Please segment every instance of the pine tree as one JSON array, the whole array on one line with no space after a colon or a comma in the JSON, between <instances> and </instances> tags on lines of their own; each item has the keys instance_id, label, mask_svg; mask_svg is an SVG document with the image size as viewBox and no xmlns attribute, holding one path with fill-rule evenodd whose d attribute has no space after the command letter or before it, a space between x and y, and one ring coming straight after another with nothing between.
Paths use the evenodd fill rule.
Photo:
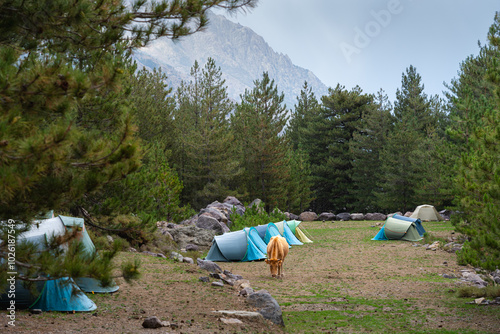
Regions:
<instances>
[{"instance_id":1,"label":"pine tree","mask_svg":"<svg viewBox=\"0 0 500 334\"><path fill-rule=\"evenodd\" d=\"M354 210L361 212L375 212L380 211L377 201L376 193L381 191L379 184L382 177L382 165L381 152L386 143L387 137L392 128L393 122L393 118L391 114L392 106L383 90L380 90L375 97L373 106L365 110L354 134L352 139L349 143L349 149L352 159L352 187L349 189L355 201L353 205Z\"/></svg>"},{"instance_id":2,"label":"pine tree","mask_svg":"<svg viewBox=\"0 0 500 334\"><path fill-rule=\"evenodd\" d=\"M349 151L349 143L357 129L358 124L364 111L371 106L373 102L371 95L363 94L360 88L356 87L349 91L339 85L334 89L329 89L329 95L322 97L322 108L311 124L306 133L306 150L309 154L313 181L313 190L315 199L312 205L315 211L326 211L330 210L343 211L352 208L354 200L349 192L352 182L352 174L351 157Z\"/></svg>"},{"instance_id":3,"label":"pine tree","mask_svg":"<svg viewBox=\"0 0 500 334\"><path fill-rule=\"evenodd\" d=\"M458 231L465 234L469 239L458 254L459 264L469 264L491 270L500 269L500 149L498 144L500 140L500 15L498 11L493 24L490 28L488 36L490 44L488 48L490 57L486 62L485 78L488 82L480 86L493 88L484 91L486 96L482 96L482 101L490 101L491 97L495 102L489 109L482 105L475 105L476 109L471 109L469 114L461 114L468 121L467 115L476 115L479 124L470 124L466 145L459 164L459 172L456 182L456 189L458 209L464 213L454 221Z\"/></svg>"},{"instance_id":4,"label":"pine tree","mask_svg":"<svg viewBox=\"0 0 500 334\"><path fill-rule=\"evenodd\" d=\"M420 144L426 136L428 128L433 126L437 118L432 114L429 102L419 75L414 67L410 66L402 76L402 87L396 91L396 99L394 108L395 124L387 139L386 144L381 153L383 177L380 184L380 190L377 194L380 207L389 211L401 210L404 212L418 205L416 189L422 185L424 166L425 162L422 158L423 154Z\"/></svg>"},{"instance_id":5,"label":"pine tree","mask_svg":"<svg viewBox=\"0 0 500 334\"><path fill-rule=\"evenodd\" d=\"M236 139L241 150L239 154L242 162L243 174L241 179L247 200L259 198L265 203L268 212L273 208L285 205L286 188L284 182L288 177L288 171L286 158L287 140L283 132L288 119L286 107L283 103L284 97L283 93L279 94L278 89L273 80L270 79L268 73L264 71L262 79L254 81L254 87L251 91L246 90L241 103L237 107L231 121L234 131L238 135Z\"/></svg>"},{"instance_id":6,"label":"pine tree","mask_svg":"<svg viewBox=\"0 0 500 334\"><path fill-rule=\"evenodd\" d=\"M297 105L295 105L295 109L291 115L288 128L287 129L287 135L294 149L303 148L308 126L309 126L313 119L320 109L319 103L311 87L304 81L304 85L297 100Z\"/></svg>"},{"instance_id":7,"label":"pine tree","mask_svg":"<svg viewBox=\"0 0 500 334\"><path fill-rule=\"evenodd\" d=\"M233 104L228 97L227 90L220 68L216 67L215 61L209 58L204 68L200 70L196 61L191 72L193 79L191 83L181 85L177 92L178 104L178 110L176 114L176 123L182 136L180 136L180 148L178 156L182 158L182 179L186 187L185 196L194 207L200 208L216 200L221 200L230 194L230 185L240 172L238 162L234 157L234 137L229 125L229 115L233 109Z\"/></svg>"},{"instance_id":8,"label":"pine tree","mask_svg":"<svg viewBox=\"0 0 500 334\"><path fill-rule=\"evenodd\" d=\"M23 1L13 0L0 3L0 128L0 213L2 245L0 249L2 282L5 282L7 250L7 219L14 219L17 234L28 228L34 216L51 209L58 211L65 210L84 195L94 192L107 183L121 178L137 169L139 165L140 149L134 134L133 113L126 80L135 70L130 61L130 53L134 48L146 45L150 40L163 36L179 38L203 29L207 25L206 10L217 6L231 10L255 5L255 1L162 1L152 4L141 1L126 2L106 0L96 2L87 0ZM78 258L78 252L63 257L56 242L41 254L25 249L16 253L17 266L27 269L19 278L41 280L75 275L108 278L112 268L110 260L114 252L90 259Z\"/></svg>"}]
</instances>

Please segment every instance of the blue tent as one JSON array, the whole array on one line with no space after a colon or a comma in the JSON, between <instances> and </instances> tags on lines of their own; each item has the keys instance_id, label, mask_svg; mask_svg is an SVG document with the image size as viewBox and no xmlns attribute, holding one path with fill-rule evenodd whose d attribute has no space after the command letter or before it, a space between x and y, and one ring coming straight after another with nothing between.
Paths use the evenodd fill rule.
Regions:
<instances>
[{"instance_id":1,"label":"blue tent","mask_svg":"<svg viewBox=\"0 0 500 334\"><path fill-rule=\"evenodd\" d=\"M423 233L421 235L418 229L418 225L425 234L425 231L419 221L398 215L395 215L387 218L384 225L372 240L397 240L418 241L422 239Z\"/></svg>"},{"instance_id":2,"label":"blue tent","mask_svg":"<svg viewBox=\"0 0 500 334\"><path fill-rule=\"evenodd\" d=\"M287 241L290 246L297 245L303 245L303 244L294 234L289 226L287 221L284 221L280 222L274 223L278 228L280 233Z\"/></svg>"},{"instance_id":3,"label":"blue tent","mask_svg":"<svg viewBox=\"0 0 500 334\"><path fill-rule=\"evenodd\" d=\"M252 261L265 259L267 252L266 245L260 236L256 228L252 227L237 231L226 233L222 235L215 236L210 249L205 259L212 261L219 261L223 262L230 261Z\"/></svg>"},{"instance_id":4,"label":"blue tent","mask_svg":"<svg viewBox=\"0 0 500 334\"><path fill-rule=\"evenodd\" d=\"M415 225L420 236L423 236L426 231L425 230L420 219L418 218L412 218L403 216L396 214L395 214L391 217L398 219L415 223Z\"/></svg>"},{"instance_id":5,"label":"blue tent","mask_svg":"<svg viewBox=\"0 0 500 334\"><path fill-rule=\"evenodd\" d=\"M99 281L92 278L60 278L60 279L37 282L34 288L30 289L24 286L22 281L16 279L16 293L15 297L16 303L16 308L37 308L46 311L91 311L96 309L96 305L82 291L95 293L104 292L113 292L117 291L119 287L115 285L107 287L102 287ZM35 221L30 230L20 235L17 241L19 243L28 242L34 245L39 252L45 251L45 242L53 237L64 235L66 232L76 229L78 238L81 242L85 252L90 255L96 252L95 247L87 232L82 218L78 218L62 216L52 217L52 218ZM7 293L0 296L0 310L9 306L10 300Z\"/></svg>"},{"instance_id":6,"label":"blue tent","mask_svg":"<svg viewBox=\"0 0 500 334\"><path fill-rule=\"evenodd\" d=\"M25 287L20 280L16 280L15 289L15 305L17 309L40 309L43 311L92 311L97 308L96 304L90 299L80 289L71 278L62 278L55 280L51 280L35 283L34 287L35 293L29 287ZM9 307L11 298L6 293L0 296L0 309L6 309Z\"/></svg>"}]
</instances>

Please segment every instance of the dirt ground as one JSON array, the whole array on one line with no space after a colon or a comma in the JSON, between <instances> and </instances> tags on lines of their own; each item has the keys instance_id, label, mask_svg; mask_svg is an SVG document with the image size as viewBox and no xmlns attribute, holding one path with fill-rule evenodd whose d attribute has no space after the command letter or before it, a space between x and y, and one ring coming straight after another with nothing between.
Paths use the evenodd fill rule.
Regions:
<instances>
[{"instance_id":1,"label":"dirt ground","mask_svg":"<svg viewBox=\"0 0 500 334\"><path fill-rule=\"evenodd\" d=\"M460 285L456 280L435 279L442 274L458 274L463 267L457 265L455 255L441 250L430 251L411 242L398 241L388 242L368 241L378 230L374 222L344 222L340 223L320 222L306 222L301 225L309 232L314 243L292 247L284 265L285 275L284 279L274 279L270 277L268 266L263 261L239 263L218 263L221 268L242 276L249 281L254 290L266 289L282 305L286 328L279 327L266 320L260 321L242 319L243 324L225 324L220 320L221 316L211 311L220 310L239 310L254 311L238 293L235 289L228 285L217 287L200 281L199 277L209 275L194 264L178 263L141 254L121 253L120 260L141 257L143 277L132 285L118 279L120 290L115 294L91 296L99 308L89 313L71 313L47 312L35 316L23 310L16 313L16 327L8 327L5 311L1 313L0 332L4 333L242 333L280 333L293 332L292 328L287 328L286 314L293 311L320 310L342 311L343 306L330 303L335 299L345 300L351 298L413 300L412 307L432 313L424 327L429 330L443 330L459 332L463 329L493 333L500 332L499 316L493 317L470 316L466 318L459 315L448 314L442 309L449 297L445 291L455 291ZM172 326L155 329L142 329L142 321L149 316L157 316L160 320L169 322ZM297 301L318 295L330 296L333 289L338 297L319 298L315 303L301 303ZM449 231L436 231L436 235L449 236ZM499 306L494 306L500 315Z\"/></svg>"}]
</instances>

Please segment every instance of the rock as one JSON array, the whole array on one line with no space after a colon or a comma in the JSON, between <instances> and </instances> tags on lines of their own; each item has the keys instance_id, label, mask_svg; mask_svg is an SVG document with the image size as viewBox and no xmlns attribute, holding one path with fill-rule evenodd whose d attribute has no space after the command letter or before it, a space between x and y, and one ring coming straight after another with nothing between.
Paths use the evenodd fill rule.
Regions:
<instances>
[{"instance_id":1,"label":"rock","mask_svg":"<svg viewBox=\"0 0 500 334\"><path fill-rule=\"evenodd\" d=\"M211 261L207 260L203 260L199 258L198 257L197 262L198 266L202 269L206 270L213 273L222 273L222 269L215 263Z\"/></svg>"},{"instance_id":2,"label":"rock","mask_svg":"<svg viewBox=\"0 0 500 334\"><path fill-rule=\"evenodd\" d=\"M380 213L367 213L365 216L365 220L370 220L385 221L387 219L387 215Z\"/></svg>"},{"instance_id":3,"label":"rock","mask_svg":"<svg viewBox=\"0 0 500 334\"><path fill-rule=\"evenodd\" d=\"M480 304L482 304L485 299L484 297L480 297L482 298L478 298L474 300L475 303L479 305Z\"/></svg>"},{"instance_id":4,"label":"rock","mask_svg":"<svg viewBox=\"0 0 500 334\"><path fill-rule=\"evenodd\" d=\"M186 248L187 244L197 245L201 247L210 247L212 243L213 239L216 234L215 231L200 228L193 225L189 225L185 226L181 226L174 229L166 229L172 236L174 240L177 244L179 248Z\"/></svg>"},{"instance_id":5,"label":"rock","mask_svg":"<svg viewBox=\"0 0 500 334\"><path fill-rule=\"evenodd\" d=\"M248 296L247 300L250 305L257 308L259 313L266 319L270 320L277 325L284 326L284 322L282 316L282 312L280 307L276 300L265 290L260 290Z\"/></svg>"},{"instance_id":6,"label":"rock","mask_svg":"<svg viewBox=\"0 0 500 334\"><path fill-rule=\"evenodd\" d=\"M185 247L186 251L197 251L199 250L199 246L197 245L191 244L187 244Z\"/></svg>"},{"instance_id":7,"label":"rock","mask_svg":"<svg viewBox=\"0 0 500 334\"><path fill-rule=\"evenodd\" d=\"M342 213L340 213L336 215L336 219L342 221L347 221L351 220L351 216L350 213L344 212Z\"/></svg>"},{"instance_id":8,"label":"rock","mask_svg":"<svg viewBox=\"0 0 500 334\"><path fill-rule=\"evenodd\" d=\"M287 220L298 220L299 218L299 216L295 214L287 212L285 212L285 216Z\"/></svg>"},{"instance_id":9,"label":"rock","mask_svg":"<svg viewBox=\"0 0 500 334\"><path fill-rule=\"evenodd\" d=\"M224 285L224 283L220 281L215 281L211 284L212 286L223 287Z\"/></svg>"},{"instance_id":10,"label":"rock","mask_svg":"<svg viewBox=\"0 0 500 334\"><path fill-rule=\"evenodd\" d=\"M434 242L425 249L427 250L431 250L435 251L440 248L440 242L438 241L436 241Z\"/></svg>"},{"instance_id":11,"label":"rock","mask_svg":"<svg viewBox=\"0 0 500 334\"><path fill-rule=\"evenodd\" d=\"M409 217L414 213L410 211L406 212L404 215L405 217Z\"/></svg>"},{"instance_id":12,"label":"rock","mask_svg":"<svg viewBox=\"0 0 500 334\"><path fill-rule=\"evenodd\" d=\"M351 220L359 221L364 220L365 220L365 215L361 213L352 213L351 216Z\"/></svg>"},{"instance_id":13,"label":"rock","mask_svg":"<svg viewBox=\"0 0 500 334\"><path fill-rule=\"evenodd\" d=\"M225 324L242 324L244 323L240 320L235 318L220 318L220 321L224 323Z\"/></svg>"},{"instance_id":14,"label":"rock","mask_svg":"<svg viewBox=\"0 0 500 334\"><path fill-rule=\"evenodd\" d=\"M30 313L33 314L42 314L42 310L40 309L30 309Z\"/></svg>"},{"instance_id":15,"label":"rock","mask_svg":"<svg viewBox=\"0 0 500 334\"><path fill-rule=\"evenodd\" d=\"M261 199L256 199L250 203L247 207L247 209L250 209L254 207L258 210L259 213L263 213L265 209L263 208L264 204Z\"/></svg>"},{"instance_id":16,"label":"rock","mask_svg":"<svg viewBox=\"0 0 500 334\"><path fill-rule=\"evenodd\" d=\"M332 221L336 219L336 215L332 213L327 212L323 212L318 216L317 220L322 221Z\"/></svg>"},{"instance_id":17,"label":"rock","mask_svg":"<svg viewBox=\"0 0 500 334\"><path fill-rule=\"evenodd\" d=\"M199 280L202 282L206 283L210 282L210 278L205 276L201 276L203 277L199 277Z\"/></svg>"},{"instance_id":18,"label":"rock","mask_svg":"<svg viewBox=\"0 0 500 334\"><path fill-rule=\"evenodd\" d=\"M249 288L251 286L249 280L244 279L240 279L240 280L235 281L234 287L236 288L234 289L241 290L247 288Z\"/></svg>"},{"instance_id":19,"label":"rock","mask_svg":"<svg viewBox=\"0 0 500 334\"><path fill-rule=\"evenodd\" d=\"M450 218L453 213L451 210L445 210L447 209L439 211L439 213L444 220L450 220Z\"/></svg>"},{"instance_id":20,"label":"rock","mask_svg":"<svg viewBox=\"0 0 500 334\"><path fill-rule=\"evenodd\" d=\"M194 260L191 258L187 257L183 257L183 258L182 262L192 264L194 264Z\"/></svg>"},{"instance_id":21,"label":"rock","mask_svg":"<svg viewBox=\"0 0 500 334\"><path fill-rule=\"evenodd\" d=\"M305 212L303 212L299 215L299 219L297 220L304 221L316 221L318 220L318 216L315 212L309 211Z\"/></svg>"},{"instance_id":22,"label":"rock","mask_svg":"<svg viewBox=\"0 0 500 334\"><path fill-rule=\"evenodd\" d=\"M147 318L143 321L142 326L145 328L158 328L165 327L170 325L169 323L160 321L156 316L152 316Z\"/></svg>"},{"instance_id":23,"label":"rock","mask_svg":"<svg viewBox=\"0 0 500 334\"><path fill-rule=\"evenodd\" d=\"M474 285L481 287L486 287L488 284L488 282L484 281L478 274L471 272L467 271L463 271L465 272L462 272L462 276L463 280L474 283Z\"/></svg>"},{"instance_id":24,"label":"rock","mask_svg":"<svg viewBox=\"0 0 500 334\"><path fill-rule=\"evenodd\" d=\"M173 252L173 250L170 254L170 258L174 260L174 261L183 262L183 258L184 259L182 255L176 252Z\"/></svg>"},{"instance_id":25,"label":"rock","mask_svg":"<svg viewBox=\"0 0 500 334\"><path fill-rule=\"evenodd\" d=\"M143 254L145 254L156 257L158 256L157 253L155 253L148 251L142 251Z\"/></svg>"},{"instance_id":26,"label":"rock","mask_svg":"<svg viewBox=\"0 0 500 334\"><path fill-rule=\"evenodd\" d=\"M457 278L453 275L443 274L442 277L445 278L450 279L454 279Z\"/></svg>"},{"instance_id":27,"label":"rock","mask_svg":"<svg viewBox=\"0 0 500 334\"><path fill-rule=\"evenodd\" d=\"M133 252L135 253L138 251L134 248L132 247L129 247L128 250L129 252Z\"/></svg>"},{"instance_id":28,"label":"rock","mask_svg":"<svg viewBox=\"0 0 500 334\"><path fill-rule=\"evenodd\" d=\"M223 315L228 316L251 319L252 320L258 320L263 318L262 314L258 312L243 311L231 310L219 310L217 311L211 311L214 313Z\"/></svg>"},{"instance_id":29,"label":"rock","mask_svg":"<svg viewBox=\"0 0 500 334\"><path fill-rule=\"evenodd\" d=\"M221 203L217 201L215 201L207 206L207 209L211 209L210 208L218 210L220 212L225 215L229 222L230 218L230 215L234 212L238 213L239 215L243 215L244 213L244 207L241 207L235 206L229 203ZM228 222L228 227L232 224Z\"/></svg>"},{"instance_id":30,"label":"rock","mask_svg":"<svg viewBox=\"0 0 500 334\"><path fill-rule=\"evenodd\" d=\"M215 234L220 235L230 231L228 227L223 223L217 220L217 219L207 215L202 215L198 217L198 220L195 226L202 229L211 230L215 232Z\"/></svg>"},{"instance_id":31,"label":"rock","mask_svg":"<svg viewBox=\"0 0 500 334\"><path fill-rule=\"evenodd\" d=\"M157 257L160 257L166 259L167 257L162 253L157 253Z\"/></svg>"},{"instance_id":32,"label":"rock","mask_svg":"<svg viewBox=\"0 0 500 334\"><path fill-rule=\"evenodd\" d=\"M235 209L236 207L236 213L240 215L242 215L244 214L246 210L244 205L236 198L232 196L228 196L223 202L223 203L232 205Z\"/></svg>"},{"instance_id":33,"label":"rock","mask_svg":"<svg viewBox=\"0 0 500 334\"><path fill-rule=\"evenodd\" d=\"M239 275L232 274L230 271L225 270L224 269L223 274L232 279L236 281L243 279L243 276Z\"/></svg>"},{"instance_id":34,"label":"rock","mask_svg":"<svg viewBox=\"0 0 500 334\"><path fill-rule=\"evenodd\" d=\"M114 240L112 236L108 235L106 236L108 243L113 244Z\"/></svg>"},{"instance_id":35,"label":"rock","mask_svg":"<svg viewBox=\"0 0 500 334\"><path fill-rule=\"evenodd\" d=\"M208 216L213 218L226 225L227 227L229 219L224 212L212 207L208 207L201 210L198 216L198 219L197 226L201 216Z\"/></svg>"},{"instance_id":36,"label":"rock","mask_svg":"<svg viewBox=\"0 0 500 334\"><path fill-rule=\"evenodd\" d=\"M238 295L241 296L248 296L254 293L254 292L253 288L249 287L245 287L244 289L240 290Z\"/></svg>"}]
</instances>

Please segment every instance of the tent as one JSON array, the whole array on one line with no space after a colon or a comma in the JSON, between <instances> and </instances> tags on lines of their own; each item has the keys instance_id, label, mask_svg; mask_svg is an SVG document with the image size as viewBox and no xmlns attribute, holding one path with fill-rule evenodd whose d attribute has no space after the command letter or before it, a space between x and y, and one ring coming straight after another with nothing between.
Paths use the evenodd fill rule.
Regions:
<instances>
[{"instance_id":1,"label":"tent","mask_svg":"<svg viewBox=\"0 0 500 334\"><path fill-rule=\"evenodd\" d=\"M98 293L101 292L116 292L119 288L116 284L108 287L102 287L97 279L90 278L61 278L57 279L37 282L32 289L27 289L21 280L16 280L15 284L16 290L16 308L37 308L46 311L91 311L96 309L96 304L81 291ZM68 231L75 229L77 230L77 238L82 242L84 251L89 254L93 254L96 250L94 245L87 232L82 218L78 218L63 216L56 217L35 221L30 230L20 235L17 241L18 243L29 242L36 246L37 251L41 252L45 251L45 241L53 237L63 235ZM10 300L5 292L0 298L0 309L4 309L9 306ZM35 294L31 293L34 289ZM66 244L61 247L67 247Z\"/></svg>"},{"instance_id":2,"label":"tent","mask_svg":"<svg viewBox=\"0 0 500 334\"><path fill-rule=\"evenodd\" d=\"M292 220L291 221L287 221L287 224L292 232L298 240L299 240L303 243L312 243L312 241L307 237L299 226L301 222L302 221Z\"/></svg>"},{"instance_id":3,"label":"tent","mask_svg":"<svg viewBox=\"0 0 500 334\"><path fill-rule=\"evenodd\" d=\"M212 261L219 261L223 262L230 261L251 261L265 259L267 252L267 246L259 234L259 233L255 227L245 228L245 229L233 232L229 232L222 235L215 236L210 249L205 259Z\"/></svg>"},{"instance_id":4,"label":"tent","mask_svg":"<svg viewBox=\"0 0 500 334\"><path fill-rule=\"evenodd\" d=\"M421 221L419 218L415 218L407 217L396 214L395 213L392 217L397 219L402 220L414 222L418 232L420 236L423 236L426 231L423 226Z\"/></svg>"},{"instance_id":5,"label":"tent","mask_svg":"<svg viewBox=\"0 0 500 334\"><path fill-rule=\"evenodd\" d=\"M280 233L286 240L290 246L297 245L303 245L303 244L294 234L285 220L281 222L274 223L274 224L278 229Z\"/></svg>"},{"instance_id":6,"label":"tent","mask_svg":"<svg viewBox=\"0 0 500 334\"><path fill-rule=\"evenodd\" d=\"M414 221L399 219L396 217L388 217L384 225L377 234L372 240L395 240L418 241L422 239L422 237L417 229L417 225Z\"/></svg>"},{"instance_id":7,"label":"tent","mask_svg":"<svg viewBox=\"0 0 500 334\"><path fill-rule=\"evenodd\" d=\"M425 204L423 205L417 206L417 207L413 213L410 217L411 218L418 218L422 221L440 221L444 220L443 218L432 205L429 205Z\"/></svg>"}]
</instances>

